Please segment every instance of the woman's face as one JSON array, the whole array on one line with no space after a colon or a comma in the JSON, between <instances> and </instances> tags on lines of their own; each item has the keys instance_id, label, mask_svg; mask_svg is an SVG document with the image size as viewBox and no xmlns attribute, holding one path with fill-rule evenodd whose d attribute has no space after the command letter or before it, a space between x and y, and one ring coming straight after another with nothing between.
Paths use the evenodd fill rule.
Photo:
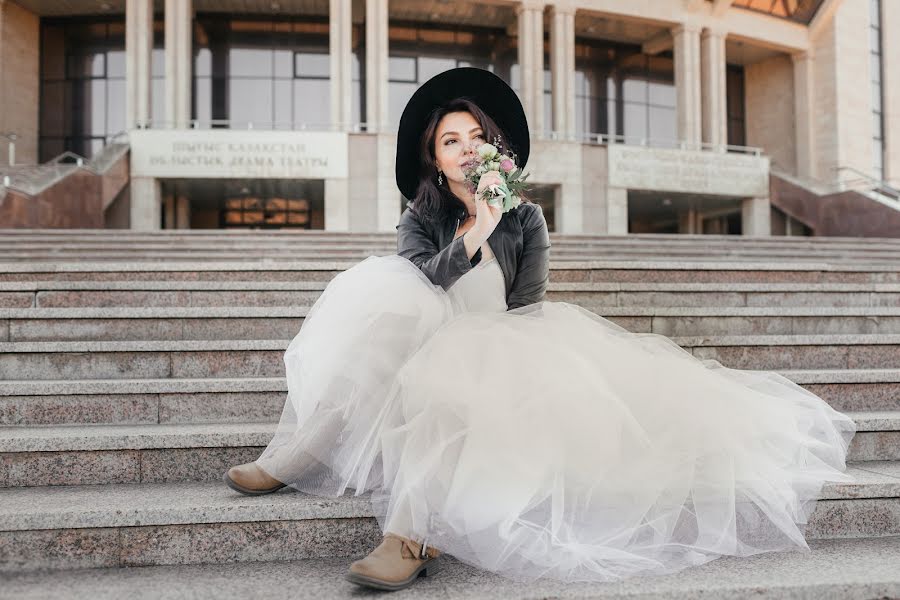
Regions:
<instances>
[{"instance_id":1,"label":"woman's face","mask_svg":"<svg viewBox=\"0 0 900 600\"><path fill-rule=\"evenodd\" d=\"M448 181L459 185L464 181L463 166L467 161L474 157L478 147L486 141L481 127L477 120L468 112L454 112L446 114L439 122L436 130L434 151L437 168L441 170Z\"/></svg>"}]
</instances>

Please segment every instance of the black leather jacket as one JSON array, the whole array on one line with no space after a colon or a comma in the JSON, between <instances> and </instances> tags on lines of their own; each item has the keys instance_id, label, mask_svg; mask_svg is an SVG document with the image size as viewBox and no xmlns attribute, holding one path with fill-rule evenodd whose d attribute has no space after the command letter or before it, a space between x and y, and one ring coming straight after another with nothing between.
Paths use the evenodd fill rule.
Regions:
<instances>
[{"instance_id":1,"label":"black leather jacket","mask_svg":"<svg viewBox=\"0 0 900 600\"><path fill-rule=\"evenodd\" d=\"M504 214L488 240L504 275L508 310L542 301L549 282L549 258L550 242L547 226L540 206L532 203L525 203ZM408 259L422 270L433 284L442 286L446 290L464 274L481 261L482 253L480 248L470 261L467 257L462 236L453 240L459 221L454 217L445 217L430 221L420 218L412 201L402 214L398 226L398 255Z\"/></svg>"}]
</instances>

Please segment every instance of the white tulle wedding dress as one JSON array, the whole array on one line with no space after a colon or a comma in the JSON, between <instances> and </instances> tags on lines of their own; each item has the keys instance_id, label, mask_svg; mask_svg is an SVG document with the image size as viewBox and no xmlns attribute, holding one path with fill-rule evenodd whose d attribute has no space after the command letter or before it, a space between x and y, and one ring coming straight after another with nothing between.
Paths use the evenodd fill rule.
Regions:
<instances>
[{"instance_id":1,"label":"white tulle wedding dress","mask_svg":"<svg viewBox=\"0 0 900 600\"><path fill-rule=\"evenodd\" d=\"M569 581L608 581L634 575L668 573L725 555L745 556L762 552L807 548L803 530L825 481L848 482L844 461L856 424L815 395L776 373L729 369L714 361L700 361L664 336L630 332L574 304L545 301L506 312L503 273L486 245L486 257L445 292L409 261L399 256L370 257L335 277L315 304L284 356L289 392L277 433L256 463L270 474L300 491L321 495L372 492L373 507L384 530L422 541L463 561L520 581L546 577Z\"/></svg>"}]
</instances>

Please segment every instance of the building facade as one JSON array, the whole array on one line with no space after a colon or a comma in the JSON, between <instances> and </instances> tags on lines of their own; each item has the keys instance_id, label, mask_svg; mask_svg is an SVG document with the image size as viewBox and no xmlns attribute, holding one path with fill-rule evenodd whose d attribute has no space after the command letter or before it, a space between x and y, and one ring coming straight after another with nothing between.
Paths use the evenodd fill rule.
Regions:
<instances>
[{"instance_id":1,"label":"building facade","mask_svg":"<svg viewBox=\"0 0 900 600\"><path fill-rule=\"evenodd\" d=\"M129 144L127 183L105 207L104 225L137 229L291 227L337 231L393 231L405 203L394 183L395 130L404 105L418 85L440 71L464 65L489 69L505 79L522 98L532 131L532 198L543 205L552 231L569 234L685 233L800 234L811 232L803 214L775 184L830 191L849 177L900 188L900 39L885 32L900 31L900 2L889 0L457 0L108 0L0 0L0 131L8 138L0 146L0 163L46 163L67 152L87 158L99 155L112 140Z\"/></svg>"}]
</instances>

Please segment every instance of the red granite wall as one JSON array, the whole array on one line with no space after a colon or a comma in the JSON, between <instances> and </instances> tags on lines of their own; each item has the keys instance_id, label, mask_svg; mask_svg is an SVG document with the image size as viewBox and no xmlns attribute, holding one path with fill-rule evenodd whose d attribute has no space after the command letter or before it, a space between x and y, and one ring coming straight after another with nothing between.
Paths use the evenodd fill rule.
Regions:
<instances>
[{"instance_id":1,"label":"red granite wall","mask_svg":"<svg viewBox=\"0 0 900 600\"><path fill-rule=\"evenodd\" d=\"M0 197L0 228L104 228L106 220L104 212L129 181L129 161L127 152L101 176L85 169L79 169L34 197L29 196L14 190L6 190L6 197Z\"/></svg>"},{"instance_id":2,"label":"red granite wall","mask_svg":"<svg viewBox=\"0 0 900 600\"><path fill-rule=\"evenodd\" d=\"M887 237L900 237L900 210L885 205L857 192L849 191L820 196L773 175L770 179L770 202L787 214L808 225L816 236Z\"/></svg>"}]
</instances>

